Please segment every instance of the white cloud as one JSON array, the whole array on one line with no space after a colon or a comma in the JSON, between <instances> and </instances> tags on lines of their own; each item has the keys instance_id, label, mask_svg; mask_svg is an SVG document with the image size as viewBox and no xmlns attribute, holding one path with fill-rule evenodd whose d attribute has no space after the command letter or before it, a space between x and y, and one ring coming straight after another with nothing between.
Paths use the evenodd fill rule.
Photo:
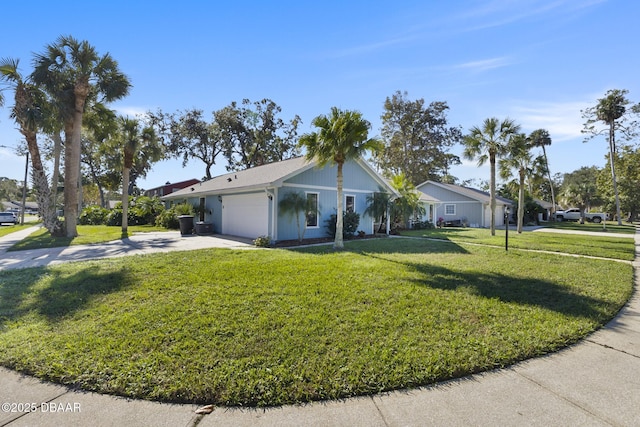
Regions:
<instances>
[{"instance_id":1,"label":"white cloud","mask_svg":"<svg viewBox=\"0 0 640 427\"><path fill-rule=\"evenodd\" d=\"M510 62L507 57L499 57L495 58L491 58L482 60L468 62L456 65L452 68L458 69L462 69L480 72L498 68L504 67L510 64Z\"/></svg>"},{"instance_id":2,"label":"white cloud","mask_svg":"<svg viewBox=\"0 0 640 427\"><path fill-rule=\"evenodd\" d=\"M120 115L127 116L133 118L145 115L149 110L148 108L133 106L120 106L115 108L115 111Z\"/></svg>"},{"instance_id":3,"label":"white cloud","mask_svg":"<svg viewBox=\"0 0 640 427\"><path fill-rule=\"evenodd\" d=\"M582 132L584 121L580 112L590 106L590 102L577 102L572 102L547 103L533 102L513 106L513 115L525 130L531 131L542 128L548 130L551 136L554 141L561 141L570 140L583 137Z\"/></svg>"}]
</instances>

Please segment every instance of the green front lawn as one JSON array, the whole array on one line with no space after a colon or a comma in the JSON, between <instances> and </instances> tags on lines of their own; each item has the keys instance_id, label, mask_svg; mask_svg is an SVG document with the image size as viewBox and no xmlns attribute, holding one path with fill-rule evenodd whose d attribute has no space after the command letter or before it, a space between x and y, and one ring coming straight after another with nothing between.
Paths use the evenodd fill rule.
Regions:
<instances>
[{"instance_id":1,"label":"green front lawn","mask_svg":"<svg viewBox=\"0 0 640 427\"><path fill-rule=\"evenodd\" d=\"M623 221L623 225L617 225L617 221L606 221L603 223L598 224L590 222L586 222L583 224L573 221L564 221L560 222L548 222L541 224L546 228L553 228L584 231L603 233L602 234L612 233L635 234L636 230L636 226L634 224Z\"/></svg>"},{"instance_id":2,"label":"green front lawn","mask_svg":"<svg viewBox=\"0 0 640 427\"><path fill-rule=\"evenodd\" d=\"M52 237L47 230L43 228L32 234L8 250L12 251L67 246L100 243L116 240L123 238L121 226L91 225L77 225L78 236L74 238L58 237ZM128 233L131 234L140 232L163 231L168 231L167 229L150 225L143 225L141 226L128 226Z\"/></svg>"},{"instance_id":3,"label":"green front lawn","mask_svg":"<svg viewBox=\"0 0 640 427\"><path fill-rule=\"evenodd\" d=\"M612 318L632 294L633 273L630 263L569 257L428 240L391 238L347 242L345 251L335 253L326 246L291 250L228 250L218 249L137 256L0 273L0 364L53 381L100 392L164 401L263 406L360 395L422 385L502 366L547 353L574 343Z\"/></svg>"},{"instance_id":4,"label":"green front lawn","mask_svg":"<svg viewBox=\"0 0 640 427\"><path fill-rule=\"evenodd\" d=\"M635 256L635 250L633 237L630 233L629 238L612 237L605 234L601 236L528 231L518 234L515 229L510 228L508 239L509 248L538 250L625 260L632 261ZM496 246L504 248L505 244L506 232L503 228L496 230L495 236L491 236L489 229L475 228L435 228L437 229L414 230L403 231L401 235L412 237L423 237L433 239L440 239L457 243L471 243Z\"/></svg>"},{"instance_id":5,"label":"green front lawn","mask_svg":"<svg viewBox=\"0 0 640 427\"><path fill-rule=\"evenodd\" d=\"M23 225L14 225L2 224L0 227L0 237L7 235L11 233L19 231L26 228L32 227L37 224L33 223L26 223Z\"/></svg>"}]
</instances>

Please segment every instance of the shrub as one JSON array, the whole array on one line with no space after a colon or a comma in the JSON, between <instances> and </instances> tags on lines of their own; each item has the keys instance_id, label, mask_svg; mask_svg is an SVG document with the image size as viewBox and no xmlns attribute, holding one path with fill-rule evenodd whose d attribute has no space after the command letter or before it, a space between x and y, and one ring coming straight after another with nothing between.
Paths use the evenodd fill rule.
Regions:
<instances>
[{"instance_id":1,"label":"shrub","mask_svg":"<svg viewBox=\"0 0 640 427\"><path fill-rule=\"evenodd\" d=\"M419 230L422 229L432 229L434 228L434 224L428 221L418 221L413 224L413 229Z\"/></svg>"},{"instance_id":2,"label":"shrub","mask_svg":"<svg viewBox=\"0 0 640 427\"><path fill-rule=\"evenodd\" d=\"M155 221L155 225L161 227L172 229L179 229L179 221L177 216L174 210L170 209L161 213L156 217Z\"/></svg>"},{"instance_id":3,"label":"shrub","mask_svg":"<svg viewBox=\"0 0 640 427\"><path fill-rule=\"evenodd\" d=\"M181 215L195 215L195 210L193 206L187 203L183 203L181 204L175 205L171 208L178 216Z\"/></svg>"},{"instance_id":4,"label":"shrub","mask_svg":"<svg viewBox=\"0 0 640 427\"><path fill-rule=\"evenodd\" d=\"M106 218L110 211L97 205L93 205L87 207L83 209L79 217L78 221L80 225L101 225L105 224Z\"/></svg>"},{"instance_id":5,"label":"shrub","mask_svg":"<svg viewBox=\"0 0 640 427\"><path fill-rule=\"evenodd\" d=\"M344 212L343 215L343 238L349 239L353 237L357 230L359 223L359 214L354 212ZM327 225L327 235L332 238L336 237L335 236L336 232L337 214L332 214L329 219L325 221Z\"/></svg>"},{"instance_id":6,"label":"shrub","mask_svg":"<svg viewBox=\"0 0 640 427\"><path fill-rule=\"evenodd\" d=\"M187 203L182 204L174 205L169 209L162 212L156 216L155 223L156 226L162 227L170 229L179 229L179 222L178 217L181 215L194 215L194 207Z\"/></svg>"},{"instance_id":7,"label":"shrub","mask_svg":"<svg viewBox=\"0 0 640 427\"><path fill-rule=\"evenodd\" d=\"M253 241L253 242L255 246L260 247L267 247L271 246L271 237L269 236L260 236Z\"/></svg>"},{"instance_id":8,"label":"shrub","mask_svg":"<svg viewBox=\"0 0 640 427\"><path fill-rule=\"evenodd\" d=\"M129 214L128 216L130 224L137 225L154 224L158 215L165 211L165 209L161 201L157 198L153 198L146 196L140 196L136 198L130 199L129 210Z\"/></svg>"},{"instance_id":9,"label":"shrub","mask_svg":"<svg viewBox=\"0 0 640 427\"><path fill-rule=\"evenodd\" d=\"M110 226L121 226L122 224L122 216L123 212L121 207L119 208L115 208L113 209L106 215L105 220L105 225Z\"/></svg>"}]
</instances>

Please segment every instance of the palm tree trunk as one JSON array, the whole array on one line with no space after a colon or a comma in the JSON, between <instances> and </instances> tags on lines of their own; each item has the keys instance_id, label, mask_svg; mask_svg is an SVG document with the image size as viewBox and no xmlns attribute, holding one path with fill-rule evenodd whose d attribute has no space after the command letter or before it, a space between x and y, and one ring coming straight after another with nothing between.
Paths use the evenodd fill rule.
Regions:
<instances>
[{"instance_id":1,"label":"palm tree trunk","mask_svg":"<svg viewBox=\"0 0 640 427\"><path fill-rule=\"evenodd\" d=\"M54 165L52 177L51 191L51 195L52 205L55 211L57 204L57 191L59 183L60 159L61 152L62 146L62 139L59 132L55 132L51 135L54 142Z\"/></svg>"},{"instance_id":2,"label":"palm tree trunk","mask_svg":"<svg viewBox=\"0 0 640 427\"><path fill-rule=\"evenodd\" d=\"M490 208L491 212L490 223L490 227L491 235L495 237L495 221L496 199L496 157L495 153L490 153Z\"/></svg>"},{"instance_id":3,"label":"palm tree trunk","mask_svg":"<svg viewBox=\"0 0 640 427\"><path fill-rule=\"evenodd\" d=\"M616 207L616 211L617 221L618 225L622 225L621 213L619 195L617 187L617 182L614 163L615 153L615 140L614 123L610 124L609 134L610 156L610 165L615 198Z\"/></svg>"},{"instance_id":4,"label":"palm tree trunk","mask_svg":"<svg viewBox=\"0 0 640 427\"><path fill-rule=\"evenodd\" d=\"M549 182L552 201L552 207L551 211L552 217L553 219L555 214L556 209L555 196L554 191L553 184L549 167L548 159L546 153L545 147L546 146L542 145L543 155L545 160L545 164L547 169L548 179Z\"/></svg>"},{"instance_id":5,"label":"palm tree trunk","mask_svg":"<svg viewBox=\"0 0 640 427\"><path fill-rule=\"evenodd\" d=\"M50 189L48 179L44 171L38 146L35 132L25 131L21 131L25 137L31 158L32 174L40 214L42 218L44 227L54 236L58 234L59 230L59 224L55 212L55 205L52 210Z\"/></svg>"},{"instance_id":6,"label":"palm tree trunk","mask_svg":"<svg viewBox=\"0 0 640 427\"><path fill-rule=\"evenodd\" d=\"M122 201L122 234L126 235L128 231L128 203L129 199L128 192L129 179L130 169L124 166L123 173Z\"/></svg>"},{"instance_id":7,"label":"palm tree trunk","mask_svg":"<svg viewBox=\"0 0 640 427\"><path fill-rule=\"evenodd\" d=\"M74 120L73 129L70 135L72 137L65 142L65 161L64 168L65 174L64 181L64 207L65 233L66 237L77 237L78 195L78 183L80 155L80 128L81 126L79 121Z\"/></svg>"},{"instance_id":8,"label":"palm tree trunk","mask_svg":"<svg viewBox=\"0 0 640 427\"><path fill-rule=\"evenodd\" d=\"M526 171L521 168L519 172L519 177L520 181L519 186L519 198L517 215L518 219L517 229L517 233L521 234L523 230L524 208L524 197L525 179L525 175Z\"/></svg>"},{"instance_id":9,"label":"palm tree trunk","mask_svg":"<svg viewBox=\"0 0 640 427\"><path fill-rule=\"evenodd\" d=\"M336 227L336 231L334 243L334 249L344 249L343 234L343 163L337 163L337 210Z\"/></svg>"}]
</instances>

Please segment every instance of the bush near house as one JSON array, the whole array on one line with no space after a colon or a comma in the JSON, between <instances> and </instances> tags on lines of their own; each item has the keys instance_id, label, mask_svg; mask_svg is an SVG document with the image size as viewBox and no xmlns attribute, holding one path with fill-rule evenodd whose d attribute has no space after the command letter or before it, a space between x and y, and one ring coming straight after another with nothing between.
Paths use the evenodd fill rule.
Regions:
<instances>
[{"instance_id":1,"label":"bush near house","mask_svg":"<svg viewBox=\"0 0 640 427\"><path fill-rule=\"evenodd\" d=\"M146 196L141 196L137 197L130 197L128 216L128 221L129 225L140 225L155 224L157 217L163 213L165 209L161 201L157 198L153 198ZM84 225L97 225L122 226L122 206L119 202L114 209L109 210L96 205L87 207L82 210L79 219L79 224Z\"/></svg>"},{"instance_id":2,"label":"bush near house","mask_svg":"<svg viewBox=\"0 0 640 427\"><path fill-rule=\"evenodd\" d=\"M161 227L172 229L179 229L179 222L178 217L182 215L194 215L196 209L191 205L187 203L175 205L159 214L155 220L155 225Z\"/></svg>"},{"instance_id":3,"label":"bush near house","mask_svg":"<svg viewBox=\"0 0 640 427\"><path fill-rule=\"evenodd\" d=\"M356 232L357 232L360 218L359 214L354 212L344 212L343 215L343 238L348 239L352 238ZM336 237L335 236L336 232L337 214L332 214L329 219L325 221L327 225L327 235L332 238Z\"/></svg>"},{"instance_id":4,"label":"bush near house","mask_svg":"<svg viewBox=\"0 0 640 427\"><path fill-rule=\"evenodd\" d=\"M83 209L79 217L78 221L79 225L101 225L106 224L106 220L107 216L110 212L110 210L97 205L93 205L87 207Z\"/></svg>"}]
</instances>

